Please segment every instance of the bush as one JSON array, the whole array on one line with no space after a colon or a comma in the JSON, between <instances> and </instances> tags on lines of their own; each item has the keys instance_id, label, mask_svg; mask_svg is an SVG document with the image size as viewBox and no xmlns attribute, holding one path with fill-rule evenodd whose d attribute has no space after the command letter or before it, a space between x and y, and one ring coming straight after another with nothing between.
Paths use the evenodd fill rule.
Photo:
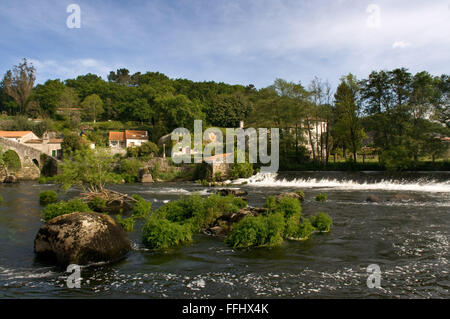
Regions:
<instances>
[{"instance_id":1,"label":"bush","mask_svg":"<svg viewBox=\"0 0 450 319\"><path fill-rule=\"evenodd\" d=\"M93 199L89 201L88 206L94 211L99 212L103 212L106 210L107 206L107 202L105 199L98 197L94 197Z\"/></svg>"},{"instance_id":2,"label":"bush","mask_svg":"<svg viewBox=\"0 0 450 319\"><path fill-rule=\"evenodd\" d=\"M3 154L3 161L6 166L9 169L7 170L15 171L19 170L21 167L21 163L20 159L18 155L15 151L11 150L9 150L4 153Z\"/></svg>"},{"instance_id":3,"label":"bush","mask_svg":"<svg viewBox=\"0 0 450 319\"><path fill-rule=\"evenodd\" d=\"M327 199L327 195L324 193L319 193L316 197L316 201L323 202L325 202Z\"/></svg>"},{"instance_id":4,"label":"bush","mask_svg":"<svg viewBox=\"0 0 450 319\"><path fill-rule=\"evenodd\" d=\"M135 219L132 217L126 218L122 218L122 216L117 214L116 219L119 225L121 225L123 229L127 232L133 232L134 230Z\"/></svg>"},{"instance_id":5,"label":"bush","mask_svg":"<svg viewBox=\"0 0 450 319\"><path fill-rule=\"evenodd\" d=\"M145 246L151 249L166 249L179 246L184 243L192 241L192 234L191 229L189 224L181 225L163 218L158 218L150 217L147 221L143 228L143 242Z\"/></svg>"},{"instance_id":6,"label":"bush","mask_svg":"<svg viewBox=\"0 0 450 319\"><path fill-rule=\"evenodd\" d=\"M253 174L253 164L251 163L234 163L231 168L230 171L230 175L233 179L244 178L248 178L252 176Z\"/></svg>"},{"instance_id":7,"label":"bush","mask_svg":"<svg viewBox=\"0 0 450 319\"><path fill-rule=\"evenodd\" d=\"M274 211L277 212L282 213L284 217L288 219L292 216L298 216L299 219L301 214L302 208L300 203L297 198L283 197L276 202Z\"/></svg>"},{"instance_id":8,"label":"bush","mask_svg":"<svg viewBox=\"0 0 450 319\"><path fill-rule=\"evenodd\" d=\"M312 225L318 230L322 232L329 232L331 228L332 224L332 219L329 215L322 212L321 211L318 215L312 218Z\"/></svg>"},{"instance_id":9,"label":"bush","mask_svg":"<svg viewBox=\"0 0 450 319\"><path fill-rule=\"evenodd\" d=\"M246 217L236 224L231 234L225 240L226 244L233 248L267 247L272 247L281 245L283 241L283 234L285 226L285 222L282 214L278 213L265 216Z\"/></svg>"},{"instance_id":10,"label":"bush","mask_svg":"<svg viewBox=\"0 0 450 319\"><path fill-rule=\"evenodd\" d=\"M143 164L141 161L135 158L127 158L120 161L120 173L125 182L130 183L134 183L139 181L139 171Z\"/></svg>"},{"instance_id":11,"label":"bush","mask_svg":"<svg viewBox=\"0 0 450 319\"><path fill-rule=\"evenodd\" d=\"M52 190L48 190L50 191L45 191L40 193L39 198L39 200L40 204L45 206L46 205L57 202L58 197L56 192Z\"/></svg>"},{"instance_id":12,"label":"bush","mask_svg":"<svg viewBox=\"0 0 450 319\"><path fill-rule=\"evenodd\" d=\"M234 213L247 206L246 202L243 199L235 197L231 195L227 196L221 196L216 194L205 198L198 195L193 195L180 200L171 202L160 208L154 213L157 216L167 219L172 222L183 223L189 222L194 232L197 232L204 228L209 227L211 223L221 216Z\"/></svg>"},{"instance_id":13,"label":"bush","mask_svg":"<svg viewBox=\"0 0 450 319\"><path fill-rule=\"evenodd\" d=\"M305 195L303 191L301 190L297 190L296 193L298 195L301 197L301 201L304 201L305 199Z\"/></svg>"},{"instance_id":14,"label":"bush","mask_svg":"<svg viewBox=\"0 0 450 319\"><path fill-rule=\"evenodd\" d=\"M316 228L314 227L309 219L303 219L302 223L298 226L300 226L297 235L296 233L296 238L303 240L305 240L309 238L311 234L315 232L316 230Z\"/></svg>"},{"instance_id":15,"label":"bush","mask_svg":"<svg viewBox=\"0 0 450 319\"><path fill-rule=\"evenodd\" d=\"M134 218L147 218L147 217L151 210L152 205L151 202L146 201L144 198L138 195L133 195L132 197L138 201L133 205L132 216Z\"/></svg>"},{"instance_id":16,"label":"bush","mask_svg":"<svg viewBox=\"0 0 450 319\"><path fill-rule=\"evenodd\" d=\"M266 199L264 207L266 208L269 213L274 212L276 208L277 202L276 204L276 200L274 196L270 196Z\"/></svg>"},{"instance_id":17,"label":"bush","mask_svg":"<svg viewBox=\"0 0 450 319\"><path fill-rule=\"evenodd\" d=\"M385 166L387 170L392 171L399 171L407 169L412 163L410 155L405 146L397 146L383 151L380 156L381 161Z\"/></svg>"},{"instance_id":18,"label":"bush","mask_svg":"<svg viewBox=\"0 0 450 319\"><path fill-rule=\"evenodd\" d=\"M86 203L79 199L74 199L67 202L63 201L47 205L43 211L42 216L45 221L47 221L55 217L74 212L90 212L92 211Z\"/></svg>"}]
</instances>

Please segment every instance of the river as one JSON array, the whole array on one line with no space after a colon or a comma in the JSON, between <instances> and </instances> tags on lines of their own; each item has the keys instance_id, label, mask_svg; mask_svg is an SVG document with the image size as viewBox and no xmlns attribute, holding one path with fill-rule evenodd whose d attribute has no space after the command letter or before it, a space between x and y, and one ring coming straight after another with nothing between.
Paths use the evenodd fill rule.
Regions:
<instances>
[{"instance_id":1,"label":"river","mask_svg":"<svg viewBox=\"0 0 450 319\"><path fill-rule=\"evenodd\" d=\"M382 173L349 173L325 172L321 173L285 173L278 175L259 175L247 180L237 181L234 186L249 191L249 205L261 206L268 195L302 188L307 196L302 211L307 215L322 211L332 216L334 224L330 234L314 234L310 240L303 242L286 242L279 248L236 251L226 246L221 240L198 234L192 244L165 252L148 251L140 242L140 230L143 223L138 223L130 237L133 247L126 259L116 263L83 267L81 289L67 288L66 281L68 273L35 260L33 249L34 238L41 224L38 197L42 190L54 189L54 185L41 185L34 182L23 182L17 185L0 185L0 194L5 198L0 207L0 298L234 298L450 298L449 260L450 222L450 173L416 173L388 176ZM206 195L215 189L187 183L171 183L120 185L113 188L129 194L138 194L153 202L153 208L158 208L166 202L194 193ZM381 271L381 287L369 289L367 285L367 266L377 264ZM315 202L314 198L319 193L326 193L329 199L324 203ZM377 195L383 201L378 203L365 202L369 195ZM411 198L403 201L392 201L397 193ZM73 189L62 197L70 198L77 194Z\"/></svg>"}]
</instances>

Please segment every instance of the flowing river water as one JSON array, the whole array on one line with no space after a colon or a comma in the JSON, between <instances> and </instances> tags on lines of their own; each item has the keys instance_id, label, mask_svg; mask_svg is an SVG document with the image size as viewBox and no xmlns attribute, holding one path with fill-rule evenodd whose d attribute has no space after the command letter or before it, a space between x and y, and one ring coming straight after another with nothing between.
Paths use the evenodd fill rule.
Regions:
<instances>
[{"instance_id":1,"label":"flowing river water","mask_svg":"<svg viewBox=\"0 0 450 319\"><path fill-rule=\"evenodd\" d=\"M244 189L249 193L248 200L250 206L262 206L267 196L285 191L303 189L307 197L302 209L305 215L323 211L332 216L334 223L331 233L314 235L305 242L285 242L280 248L234 251L226 246L222 240L198 234L192 244L165 252L148 251L141 243L141 222L135 226L135 232L130 234L133 248L125 260L111 264L92 265L81 269L82 282L80 289L67 287L66 280L69 274L58 268L43 264L36 260L33 251L33 241L41 224L38 198L41 191L55 188L51 185L40 185L34 182L26 182L16 185L0 185L0 194L5 198L0 207L0 298L234 298L450 298L449 256L450 224L450 172L404 174L392 177L381 173L364 172L352 174L333 172L317 173L285 173L277 175L258 175L247 180L237 181L233 187ZM138 194L153 202L154 210L169 201L195 193L206 195L215 190L192 183L158 183L147 185L140 184L115 186L115 189L130 194ZM381 288L367 288L367 266L377 263L381 270ZM319 193L326 193L329 199L324 203L315 202L314 198ZM365 200L370 195L378 196L382 201L373 204ZM77 193L70 190L63 198L71 198ZM399 193L403 200L393 200Z\"/></svg>"}]
</instances>

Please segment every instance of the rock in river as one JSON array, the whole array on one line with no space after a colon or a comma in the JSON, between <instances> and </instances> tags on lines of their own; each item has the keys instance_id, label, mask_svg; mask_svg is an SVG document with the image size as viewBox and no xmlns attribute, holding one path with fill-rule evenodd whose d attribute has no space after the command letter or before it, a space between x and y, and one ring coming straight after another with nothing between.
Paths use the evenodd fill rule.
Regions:
<instances>
[{"instance_id":1,"label":"rock in river","mask_svg":"<svg viewBox=\"0 0 450 319\"><path fill-rule=\"evenodd\" d=\"M368 202L372 202L374 203L383 201L378 197L379 196L374 195L369 195L366 200Z\"/></svg>"},{"instance_id":2,"label":"rock in river","mask_svg":"<svg viewBox=\"0 0 450 319\"><path fill-rule=\"evenodd\" d=\"M275 194L275 199L278 201L283 198L286 197L297 199L301 202L304 201L304 197L303 196L293 192L285 192L287 193L283 193L276 195Z\"/></svg>"},{"instance_id":3,"label":"rock in river","mask_svg":"<svg viewBox=\"0 0 450 319\"><path fill-rule=\"evenodd\" d=\"M105 214L97 213L71 213L54 218L41 226L36 236L34 244L34 249L37 256L43 258L54 261L59 265L64 266L71 264L85 265L90 263L115 261L123 257L131 248L130 242L125 231L122 228L113 218Z\"/></svg>"},{"instance_id":4,"label":"rock in river","mask_svg":"<svg viewBox=\"0 0 450 319\"><path fill-rule=\"evenodd\" d=\"M221 189L216 192L216 193L222 196L225 196L232 195L236 197L238 197L245 198L248 194L248 192L244 190L236 189Z\"/></svg>"}]
</instances>

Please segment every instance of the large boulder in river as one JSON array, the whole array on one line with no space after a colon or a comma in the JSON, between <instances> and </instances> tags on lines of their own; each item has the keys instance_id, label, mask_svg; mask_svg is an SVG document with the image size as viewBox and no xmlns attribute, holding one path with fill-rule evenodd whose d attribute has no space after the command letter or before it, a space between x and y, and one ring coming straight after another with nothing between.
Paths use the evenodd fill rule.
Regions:
<instances>
[{"instance_id":1,"label":"large boulder in river","mask_svg":"<svg viewBox=\"0 0 450 319\"><path fill-rule=\"evenodd\" d=\"M34 244L34 250L38 257L53 261L62 266L66 266L70 264L86 265L91 263L115 261L123 257L131 248L130 242L125 231L122 228L113 218L105 214L97 213L79 213L77 212L56 217L41 226L36 236Z\"/></svg>"}]
</instances>

